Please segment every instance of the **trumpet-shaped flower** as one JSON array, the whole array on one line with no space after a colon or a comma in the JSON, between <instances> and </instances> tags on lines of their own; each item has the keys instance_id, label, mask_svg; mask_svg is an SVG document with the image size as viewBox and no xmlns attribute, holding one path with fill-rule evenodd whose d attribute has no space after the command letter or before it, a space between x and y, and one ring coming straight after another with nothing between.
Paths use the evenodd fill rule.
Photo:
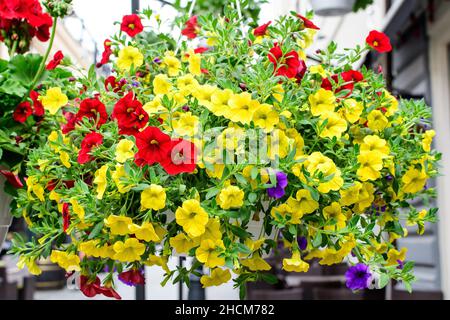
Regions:
<instances>
[{"instance_id":1,"label":"trumpet-shaped flower","mask_svg":"<svg viewBox=\"0 0 450 320\"><path fill-rule=\"evenodd\" d=\"M130 233L129 226L133 224L132 219L128 217L122 216L110 215L109 217L105 219L105 225L110 228L110 233L113 235L119 235L121 236L126 235Z\"/></svg>"},{"instance_id":2,"label":"trumpet-shaped flower","mask_svg":"<svg viewBox=\"0 0 450 320\"><path fill-rule=\"evenodd\" d=\"M161 240L157 234L156 233L152 223L148 222L144 222L143 224L139 226L140 225L132 224L128 225L129 231L136 236L137 239L142 240L148 242L152 241L153 242L158 242Z\"/></svg>"},{"instance_id":3,"label":"trumpet-shaped flower","mask_svg":"<svg viewBox=\"0 0 450 320\"><path fill-rule=\"evenodd\" d=\"M301 259L300 254L297 250L296 253L295 251L290 259L283 259L283 270L289 272L304 273L308 272L309 268L309 264L305 262Z\"/></svg>"},{"instance_id":4,"label":"trumpet-shaped flower","mask_svg":"<svg viewBox=\"0 0 450 320\"><path fill-rule=\"evenodd\" d=\"M177 224L183 227L183 230L192 238L198 237L205 233L205 229L209 219L208 214L201 206L199 201L193 199L183 202L182 207L177 208L175 215Z\"/></svg>"},{"instance_id":5,"label":"trumpet-shaped flower","mask_svg":"<svg viewBox=\"0 0 450 320\"><path fill-rule=\"evenodd\" d=\"M429 177L428 176L423 170L419 170L412 167L405 174L402 178L402 184L403 182L402 191L404 192L413 194L423 190Z\"/></svg>"},{"instance_id":6,"label":"trumpet-shaped flower","mask_svg":"<svg viewBox=\"0 0 450 320\"><path fill-rule=\"evenodd\" d=\"M134 142L130 140L124 139L120 141L116 147L115 156L116 156L116 160L120 163L125 163L128 159L133 159L135 154L133 150L134 146Z\"/></svg>"},{"instance_id":7,"label":"trumpet-shaped flower","mask_svg":"<svg viewBox=\"0 0 450 320\"><path fill-rule=\"evenodd\" d=\"M235 186L229 186L221 190L217 197L217 202L221 208L225 210L241 208L244 203L244 195L245 197L244 191L242 191L239 187Z\"/></svg>"},{"instance_id":8,"label":"trumpet-shaped flower","mask_svg":"<svg viewBox=\"0 0 450 320\"><path fill-rule=\"evenodd\" d=\"M40 97L40 100L45 110L47 110L53 115L57 113L61 107L62 107L68 104L68 98L63 92L62 94L61 88L57 87L54 87L47 90L45 95Z\"/></svg>"},{"instance_id":9,"label":"trumpet-shaped flower","mask_svg":"<svg viewBox=\"0 0 450 320\"><path fill-rule=\"evenodd\" d=\"M214 268L225 265L225 259L222 257L220 257L220 249L223 249L223 244L221 240L216 241L208 240L203 240L200 245L196 250L195 254L198 261L202 263L209 268Z\"/></svg>"},{"instance_id":10,"label":"trumpet-shaped flower","mask_svg":"<svg viewBox=\"0 0 450 320\"><path fill-rule=\"evenodd\" d=\"M102 199L107 187L107 177L108 165L105 165L95 172L95 175L93 183L97 185L97 199L101 200Z\"/></svg>"},{"instance_id":11,"label":"trumpet-shaped flower","mask_svg":"<svg viewBox=\"0 0 450 320\"><path fill-rule=\"evenodd\" d=\"M229 270L227 269L216 268L212 270L211 275L203 275L200 280L200 281L203 286L203 288L214 286L219 286L228 282L231 280L231 274Z\"/></svg>"},{"instance_id":12,"label":"trumpet-shaped flower","mask_svg":"<svg viewBox=\"0 0 450 320\"><path fill-rule=\"evenodd\" d=\"M144 56L143 55L139 50L139 49L131 46L127 46L122 49L119 52L117 63L117 66L120 70L124 71L128 71L132 68L130 67L138 68L143 65L144 60Z\"/></svg>"},{"instance_id":13,"label":"trumpet-shaped flower","mask_svg":"<svg viewBox=\"0 0 450 320\"><path fill-rule=\"evenodd\" d=\"M370 129L376 132L382 131L383 130L388 126L389 122L389 120L385 117L381 111L377 110L373 110L368 116L367 120L369 120L367 124Z\"/></svg>"},{"instance_id":14,"label":"trumpet-shaped flower","mask_svg":"<svg viewBox=\"0 0 450 320\"><path fill-rule=\"evenodd\" d=\"M323 120L318 124L323 128L320 134L320 137L325 138L330 138L330 139L335 137L339 139L341 138L343 133L346 132L348 127L345 119L341 118L339 114L334 112L327 112L322 114L321 119Z\"/></svg>"},{"instance_id":15,"label":"trumpet-shaped flower","mask_svg":"<svg viewBox=\"0 0 450 320\"><path fill-rule=\"evenodd\" d=\"M320 116L326 113L330 112L334 112L336 103L336 98L333 92L321 88L315 93L309 96L309 101L311 109L312 116Z\"/></svg>"},{"instance_id":16,"label":"trumpet-shaped flower","mask_svg":"<svg viewBox=\"0 0 450 320\"><path fill-rule=\"evenodd\" d=\"M156 211L164 208L166 201L166 193L163 187L158 185L152 184L141 193L141 206L142 210L146 210L150 209Z\"/></svg>"},{"instance_id":17,"label":"trumpet-shaped flower","mask_svg":"<svg viewBox=\"0 0 450 320\"><path fill-rule=\"evenodd\" d=\"M134 238L128 238L125 242L119 241L115 242L112 249L116 252L114 258L122 262L130 262L139 261L141 257L145 251L145 245L139 242L139 240Z\"/></svg>"},{"instance_id":18,"label":"trumpet-shaped flower","mask_svg":"<svg viewBox=\"0 0 450 320\"><path fill-rule=\"evenodd\" d=\"M379 152L372 151L362 153L358 157L358 163L360 164L360 168L358 169L357 174L360 180L364 182L367 181L375 181L381 177L381 171L383 168L383 163L382 156Z\"/></svg>"}]
</instances>

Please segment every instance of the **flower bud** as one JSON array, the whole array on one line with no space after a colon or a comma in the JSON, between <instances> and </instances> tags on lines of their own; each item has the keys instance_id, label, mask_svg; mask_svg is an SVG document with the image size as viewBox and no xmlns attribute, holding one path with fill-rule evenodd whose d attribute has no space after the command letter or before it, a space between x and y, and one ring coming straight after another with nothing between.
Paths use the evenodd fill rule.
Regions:
<instances>
[{"instance_id":1,"label":"flower bud","mask_svg":"<svg viewBox=\"0 0 450 320\"><path fill-rule=\"evenodd\" d=\"M45 0L44 5L51 16L56 18L57 17L62 18L72 13L72 0Z\"/></svg>"}]
</instances>

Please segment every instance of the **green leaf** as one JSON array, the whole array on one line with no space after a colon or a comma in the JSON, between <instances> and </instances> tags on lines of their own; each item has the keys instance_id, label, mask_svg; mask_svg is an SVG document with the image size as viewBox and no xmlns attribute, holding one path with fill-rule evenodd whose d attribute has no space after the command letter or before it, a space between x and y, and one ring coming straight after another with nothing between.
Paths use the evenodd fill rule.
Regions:
<instances>
[{"instance_id":1,"label":"green leaf","mask_svg":"<svg viewBox=\"0 0 450 320\"><path fill-rule=\"evenodd\" d=\"M251 254L252 252L247 246L241 243L237 243L237 245L236 245L239 252L246 254Z\"/></svg>"},{"instance_id":2,"label":"green leaf","mask_svg":"<svg viewBox=\"0 0 450 320\"><path fill-rule=\"evenodd\" d=\"M381 289L387 286L390 280L390 279L389 275L385 274L381 274L380 276L379 283L380 289Z\"/></svg>"},{"instance_id":3,"label":"green leaf","mask_svg":"<svg viewBox=\"0 0 450 320\"><path fill-rule=\"evenodd\" d=\"M322 242L322 235L319 231L314 238L312 244L315 248L317 248L321 246Z\"/></svg>"},{"instance_id":4,"label":"green leaf","mask_svg":"<svg viewBox=\"0 0 450 320\"><path fill-rule=\"evenodd\" d=\"M278 279L276 276L276 275L268 273L262 273L261 276L262 280L266 282L266 283L273 284L271 285L278 283L279 280Z\"/></svg>"},{"instance_id":5,"label":"green leaf","mask_svg":"<svg viewBox=\"0 0 450 320\"><path fill-rule=\"evenodd\" d=\"M40 64L42 60L42 56L35 54L29 54L25 55L17 55L11 59L10 63L11 75L11 79L19 82L24 85L28 88L31 84L34 78L38 71Z\"/></svg>"},{"instance_id":6,"label":"green leaf","mask_svg":"<svg viewBox=\"0 0 450 320\"><path fill-rule=\"evenodd\" d=\"M92 239L96 237L101 231L103 229L104 223L103 221L102 221L97 224L89 235L88 239Z\"/></svg>"}]
</instances>

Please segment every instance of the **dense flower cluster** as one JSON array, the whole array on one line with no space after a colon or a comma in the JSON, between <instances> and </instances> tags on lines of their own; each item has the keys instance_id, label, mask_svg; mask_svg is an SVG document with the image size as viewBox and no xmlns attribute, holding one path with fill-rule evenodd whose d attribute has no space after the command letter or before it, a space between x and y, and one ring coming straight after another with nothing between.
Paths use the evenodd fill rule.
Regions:
<instances>
[{"instance_id":1,"label":"dense flower cluster","mask_svg":"<svg viewBox=\"0 0 450 320\"><path fill-rule=\"evenodd\" d=\"M52 17L47 13L43 12L40 2L37 0L12 0L10 1L2 1L0 4L0 41L5 42L8 47L15 46L15 51L22 53L28 51L31 40L36 37L41 41L47 41L50 37L50 27L52 27L53 23Z\"/></svg>"},{"instance_id":2,"label":"dense flower cluster","mask_svg":"<svg viewBox=\"0 0 450 320\"><path fill-rule=\"evenodd\" d=\"M371 47L382 52L389 51L388 39L375 33L369 36L366 47L356 49L345 55L338 53L334 44L316 56L320 64L307 66L305 52L318 28L307 17L292 15L243 33L236 16L232 13L225 18L190 17L181 33L187 38L175 53L168 42L156 45L134 37L144 29L138 15L124 17L120 29L131 38L114 37L106 42L102 65L112 59L117 73L105 79L78 79L84 89L76 100L68 101L64 88L48 87L39 100L48 114L64 116L65 121L48 136L47 143L30 155L25 189L18 191L16 215L23 216L40 239L27 244L17 237L13 251L21 255L21 263L37 274L36 259L48 256L69 272L80 272L82 276L81 292L90 297L99 294L118 298L114 288L114 272L119 273L119 279L131 286L145 282L141 271L144 266L157 266L165 270L165 282L187 282L190 274L202 266L210 270L200 278L204 287L220 285L232 280L243 289L247 281L274 280L268 272L272 267L264 258L277 252L280 244L289 255L281 265L286 272L307 272L312 259L326 266L347 262L352 265L346 275L350 290L363 290L378 278L377 288L385 286L390 278L410 284L412 263L406 261L406 250L396 250L394 240L406 236L403 221L423 232L424 223L435 219L436 209L417 212L409 200L434 196L426 181L437 175L438 153L431 148L434 133L427 124L430 112L423 102L400 101L387 91L381 75L370 70L354 71L351 66ZM192 266L170 270L168 260L173 254L194 257ZM190 39L205 37L208 47L194 48ZM101 282L97 274L106 268L109 275ZM17 116L24 117L31 111L24 105ZM66 234L72 240L65 244Z\"/></svg>"}]
</instances>

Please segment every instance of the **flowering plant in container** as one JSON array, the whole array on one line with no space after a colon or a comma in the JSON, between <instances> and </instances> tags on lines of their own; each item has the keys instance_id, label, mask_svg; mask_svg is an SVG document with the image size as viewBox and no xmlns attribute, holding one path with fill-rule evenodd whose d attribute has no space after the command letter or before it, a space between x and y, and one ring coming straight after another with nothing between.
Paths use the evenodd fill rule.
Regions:
<instances>
[{"instance_id":1,"label":"flowering plant in container","mask_svg":"<svg viewBox=\"0 0 450 320\"><path fill-rule=\"evenodd\" d=\"M436 208L417 212L409 199L434 197L434 191L426 187L427 180L437 175L438 153L430 147L435 133L427 127L431 112L422 101L398 100L388 92L382 75L364 67L359 71L352 68L367 50L390 51L390 41L383 33L372 32L365 45L339 53L334 43L314 56L321 63L308 65L305 52L318 28L309 18L296 13L248 30L241 22L238 11L227 8L223 17L192 16L185 20L179 42L162 34L159 41L148 41L143 32L146 28L144 18L152 19L152 12L124 17L120 32L106 41L102 63L113 63L115 74L100 80L92 74L77 80L84 89L77 99L61 104L66 87L48 89L40 102L55 114L67 119L47 137L47 142L30 154L27 166L27 187L19 192L15 215L24 217L39 239L27 243L17 236L12 251L21 257L21 263L37 272L36 259L49 256L69 273L81 272L81 291L88 296L99 294L117 298L114 274L128 284L142 284L145 280L141 270L145 266L160 266L165 272L163 285L169 281L189 283L189 276L202 266L209 270L200 280L204 287L220 285L233 280L244 296L246 282L261 280L272 282L276 279L266 272L272 268L264 259L268 254L277 254L280 241L293 255L283 260L283 269L289 272L308 272L310 261L314 259L327 266L347 261L351 266L347 274L349 289L364 290L374 281L377 288L384 287L390 279L403 281L408 288L414 279L412 272L413 262L405 262L407 252L395 249L394 240L406 236L402 221L419 226L418 232L423 233L424 222L436 220ZM173 255L194 257L193 266L170 269L166 261ZM97 275L105 269L110 270L102 282Z\"/></svg>"},{"instance_id":2,"label":"flowering plant in container","mask_svg":"<svg viewBox=\"0 0 450 320\"><path fill-rule=\"evenodd\" d=\"M69 81L73 74L59 63L66 65L61 52L57 52L53 58L48 62L54 38L58 18L63 17L67 13L71 0L49 0L44 2L45 11L39 0L13 0L0 2L0 41L8 48L9 60L0 59L0 168L1 182L0 201L2 205L0 212L0 242L2 242L11 221L9 210L10 204L14 205L8 195L16 195L16 189L24 186L23 164L29 150L41 144L41 138L51 132L49 128L57 126L61 120L45 116L45 111L40 100L41 87L51 83L66 87L68 95L76 96L75 88ZM48 42L48 50L44 56L27 53L34 38L43 42ZM3 180L7 181L3 189Z\"/></svg>"}]
</instances>

